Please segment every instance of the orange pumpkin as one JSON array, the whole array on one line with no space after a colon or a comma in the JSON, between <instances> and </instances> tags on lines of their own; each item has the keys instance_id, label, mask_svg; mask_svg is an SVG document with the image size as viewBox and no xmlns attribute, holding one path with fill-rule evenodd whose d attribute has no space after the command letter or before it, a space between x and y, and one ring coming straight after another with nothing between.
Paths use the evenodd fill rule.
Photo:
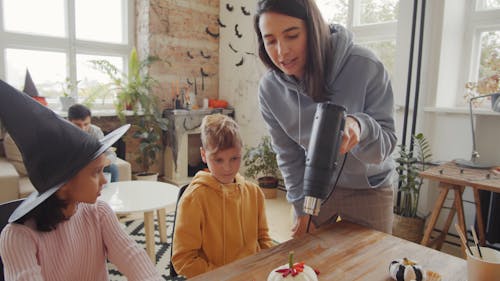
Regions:
<instances>
[{"instance_id":1,"label":"orange pumpkin","mask_svg":"<svg viewBox=\"0 0 500 281\"><path fill-rule=\"evenodd\" d=\"M209 102L209 107L214 108L227 108L228 104L228 102L224 100L210 99Z\"/></svg>"}]
</instances>

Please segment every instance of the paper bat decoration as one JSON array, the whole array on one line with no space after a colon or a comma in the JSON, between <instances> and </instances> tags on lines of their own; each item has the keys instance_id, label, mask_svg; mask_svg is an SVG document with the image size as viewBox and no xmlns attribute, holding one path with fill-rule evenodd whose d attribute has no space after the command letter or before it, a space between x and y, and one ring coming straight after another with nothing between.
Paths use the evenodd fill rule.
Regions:
<instances>
[{"instance_id":1,"label":"paper bat decoration","mask_svg":"<svg viewBox=\"0 0 500 281\"><path fill-rule=\"evenodd\" d=\"M205 32L214 38L218 38L219 37L219 33L214 33L210 31L208 27L206 27Z\"/></svg>"},{"instance_id":2,"label":"paper bat decoration","mask_svg":"<svg viewBox=\"0 0 500 281\"><path fill-rule=\"evenodd\" d=\"M234 64L238 67L242 65L243 65L244 61L244 60L243 56L240 61L238 63Z\"/></svg>"},{"instance_id":3,"label":"paper bat decoration","mask_svg":"<svg viewBox=\"0 0 500 281\"><path fill-rule=\"evenodd\" d=\"M242 12L245 16L249 16L251 13L248 11L247 11L245 6L241 6L241 10Z\"/></svg>"},{"instance_id":4,"label":"paper bat decoration","mask_svg":"<svg viewBox=\"0 0 500 281\"><path fill-rule=\"evenodd\" d=\"M225 26L227 25L225 25L221 22L219 18L217 18L218 25L223 28L227 27Z\"/></svg>"},{"instance_id":5,"label":"paper bat decoration","mask_svg":"<svg viewBox=\"0 0 500 281\"><path fill-rule=\"evenodd\" d=\"M235 32L235 35L239 38L241 38L243 36L238 30L239 25L237 23L234 28Z\"/></svg>"},{"instance_id":6,"label":"paper bat decoration","mask_svg":"<svg viewBox=\"0 0 500 281\"><path fill-rule=\"evenodd\" d=\"M239 52L237 51L239 50L234 49L234 48L231 44L230 42L229 44L229 48L235 53Z\"/></svg>"},{"instance_id":7,"label":"paper bat decoration","mask_svg":"<svg viewBox=\"0 0 500 281\"><path fill-rule=\"evenodd\" d=\"M205 55L203 51L200 51L201 56L206 59L210 59L212 57L209 55Z\"/></svg>"}]
</instances>

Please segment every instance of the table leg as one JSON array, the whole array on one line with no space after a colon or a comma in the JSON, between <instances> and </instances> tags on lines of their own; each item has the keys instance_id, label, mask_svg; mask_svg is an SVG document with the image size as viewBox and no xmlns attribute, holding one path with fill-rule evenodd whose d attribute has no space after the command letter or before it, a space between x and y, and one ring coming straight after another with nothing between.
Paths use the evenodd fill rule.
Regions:
<instances>
[{"instance_id":1,"label":"table leg","mask_svg":"<svg viewBox=\"0 0 500 281\"><path fill-rule=\"evenodd\" d=\"M164 208L157 210L158 226L159 226L160 240L162 243L166 243L167 241L167 237L166 230L167 226L166 225L166 212Z\"/></svg>"},{"instance_id":2,"label":"table leg","mask_svg":"<svg viewBox=\"0 0 500 281\"><path fill-rule=\"evenodd\" d=\"M459 187L461 188L456 188L454 191L455 196L454 200L455 204L455 207L457 211L457 221L459 225L462 229L467 239L467 228L465 224L465 220L463 208L462 194L463 194L464 187ZM463 246L461 242L461 246L464 257L466 257L464 244Z\"/></svg>"},{"instance_id":3,"label":"table leg","mask_svg":"<svg viewBox=\"0 0 500 281\"><path fill-rule=\"evenodd\" d=\"M428 244L430 237L431 233L434 228L445 200L449 190L449 186L440 184L440 186L439 186L441 190L438 198L436 202L430 218L427 226L424 232L424 235L421 242L421 245L428 246Z\"/></svg>"},{"instance_id":4,"label":"table leg","mask_svg":"<svg viewBox=\"0 0 500 281\"><path fill-rule=\"evenodd\" d=\"M486 242L485 239L485 229L482 214L480 199L479 195L479 191L477 188L473 188L475 205L476 209L476 217L478 226L479 238L480 245L484 246Z\"/></svg>"},{"instance_id":5,"label":"table leg","mask_svg":"<svg viewBox=\"0 0 500 281\"><path fill-rule=\"evenodd\" d=\"M145 235L146 251L149 256L153 262L154 263L156 263L155 251L154 232L154 215L153 211L149 211L144 213L144 221Z\"/></svg>"},{"instance_id":6,"label":"table leg","mask_svg":"<svg viewBox=\"0 0 500 281\"><path fill-rule=\"evenodd\" d=\"M435 249L440 251L445 240L454 217L456 212L456 207L455 209L454 204L453 203L449 211L448 216L441 233L435 240L436 247ZM432 244L433 243L429 244L432 245Z\"/></svg>"}]
</instances>

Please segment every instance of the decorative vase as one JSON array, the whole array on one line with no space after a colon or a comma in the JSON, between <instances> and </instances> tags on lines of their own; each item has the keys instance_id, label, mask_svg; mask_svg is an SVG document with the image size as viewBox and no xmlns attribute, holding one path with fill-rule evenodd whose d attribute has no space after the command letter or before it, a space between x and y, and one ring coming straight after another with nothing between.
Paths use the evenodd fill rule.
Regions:
<instances>
[{"instance_id":1,"label":"decorative vase","mask_svg":"<svg viewBox=\"0 0 500 281\"><path fill-rule=\"evenodd\" d=\"M68 111L69 107L70 107L77 102L75 100L73 97L67 96L61 96L63 97L59 97L59 99L61 103L62 107L61 110L65 112Z\"/></svg>"},{"instance_id":2,"label":"decorative vase","mask_svg":"<svg viewBox=\"0 0 500 281\"><path fill-rule=\"evenodd\" d=\"M423 236L424 224L425 223L424 219L416 217L416 218L409 217L405 217L395 214L394 215L394 219L392 231L392 235L412 242L419 243L421 242Z\"/></svg>"}]
</instances>

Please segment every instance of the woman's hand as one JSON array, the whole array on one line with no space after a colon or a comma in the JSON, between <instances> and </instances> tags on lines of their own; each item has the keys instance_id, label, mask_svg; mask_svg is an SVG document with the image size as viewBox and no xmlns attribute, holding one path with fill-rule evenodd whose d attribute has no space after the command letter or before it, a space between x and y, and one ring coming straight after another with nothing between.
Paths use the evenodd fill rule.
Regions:
<instances>
[{"instance_id":1,"label":"woman's hand","mask_svg":"<svg viewBox=\"0 0 500 281\"><path fill-rule=\"evenodd\" d=\"M294 224L292 228L292 236L293 238L297 238L307 233L307 226L310 216L308 215L297 217ZM309 228L309 233L313 233L316 229L315 225L311 221Z\"/></svg>"},{"instance_id":2,"label":"woman's hand","mask_svg":"<svg viewBox=\"0 0 500 281\"><path fill-rule=\"evenodd\" d=\"M340 148L340 153L343 154L347 153L349 151L355 146L359 143L360 137L360 126L358 122L354 117L348 116L346 120L344 131L342 137L342 142Z\"/></svg>"}]
</instances>

